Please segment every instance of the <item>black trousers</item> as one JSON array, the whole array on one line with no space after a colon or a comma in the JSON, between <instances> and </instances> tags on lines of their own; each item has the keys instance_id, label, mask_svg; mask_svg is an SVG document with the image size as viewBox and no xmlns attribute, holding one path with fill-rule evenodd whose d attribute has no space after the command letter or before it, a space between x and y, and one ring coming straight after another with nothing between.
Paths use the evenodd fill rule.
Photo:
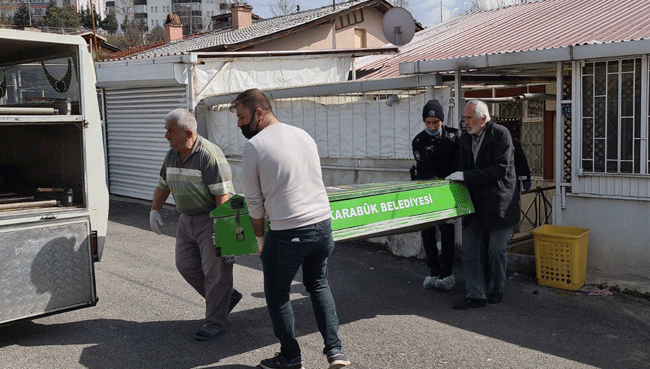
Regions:
<instances>
[{"instance_id":1,"label":"black trousers","mask_svg":"<svg viewBox=\"0 0 650 369\"><path fill-rule=\"evenodd\" d=\"M421 231L422 240L427 259L427 266L430 268L431 276L439 276L443 278L452 274L452 269L455 252L455 239L454 224L443 223L438 225L441 235L441 250L439 255L437 246L436 231L436 227L434 227Z\"/></svg>"}]
</instances>

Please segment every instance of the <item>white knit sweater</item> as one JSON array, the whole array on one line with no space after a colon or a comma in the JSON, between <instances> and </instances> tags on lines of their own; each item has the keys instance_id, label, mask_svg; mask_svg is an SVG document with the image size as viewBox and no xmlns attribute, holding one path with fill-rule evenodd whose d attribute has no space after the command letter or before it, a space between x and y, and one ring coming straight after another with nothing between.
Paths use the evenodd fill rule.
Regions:
<instances>
[{"instance_id":1,"label":"white knit sweater","mask_svg":"<svg viewBox=\"0 0 650 369\"><path fill-rule=\"evenodd\" d=\"M316 144L312 137L302 129L282 123L277 123L264 128L244 145L242 158L244 173L243 177L247 203L250 216L259 220L267 214L271 230L283 230L297 228L317 223L330 218L330 209L329 202L323 182L319 156Z\"/></svg>"}]
</instances>

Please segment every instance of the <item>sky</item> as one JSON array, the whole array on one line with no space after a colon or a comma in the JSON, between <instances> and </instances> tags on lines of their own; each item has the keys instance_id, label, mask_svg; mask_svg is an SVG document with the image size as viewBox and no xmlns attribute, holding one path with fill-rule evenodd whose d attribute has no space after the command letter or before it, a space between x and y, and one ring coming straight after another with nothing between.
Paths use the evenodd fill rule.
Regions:
<instances>
[{"instance_id":1,"label":"sky","mask_svg":"<svg viewBox=\"0 0 650 369\"><path fill-rule=\"evenodd\" d=\"M415 20L420 22L424 27L428 27L440 23L441 13L441 4L442 6L442 16L443 20L447 20L460 14L463 10L468 8L470 1L464 0L410 0L410 9L408 9L414 17ZM271 5L276 2L272 0L246 0L247 4L253 7L253 13L264 18L272 18ZM295 0L295 4L300 6L301 11L332 5L332 0Z\"/></svg>"}]
</instances>

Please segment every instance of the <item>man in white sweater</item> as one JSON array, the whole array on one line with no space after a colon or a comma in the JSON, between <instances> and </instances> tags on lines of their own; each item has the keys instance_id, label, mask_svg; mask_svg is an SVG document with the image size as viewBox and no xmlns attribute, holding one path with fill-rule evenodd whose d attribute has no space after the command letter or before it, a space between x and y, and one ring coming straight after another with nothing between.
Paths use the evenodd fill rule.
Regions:
<instances>
[{"instance_id":1,"label":"man in white sweater","mask_svg":"<svg viewBox=\"0 0 650 369\"><path fill-rule=\"evenodd\" d=\"M281 350L277 356L261 361L260 366L265 369L288 368L302 368L300 347L295 335L293 312L289 296L291 284L300 266L303 268L303 283L310 294L316 320L325 345L323 352L327 357L331 369L341 368L350 364L343 351L341 341L338 334L339 324L335 305L327 279L327 260L335 245L332 236L329 201L323 183L319 157L315 141L302 129L279 122L272 110L270 103L264 93L255 88L240 93L230 107L236 112L242 133L249 140L243 147L243 176L248 210L261 253L266 301L276 337L280 340ZM269 220L269 234L264 236L264 216Z\"/></svg>"}]
</instances>

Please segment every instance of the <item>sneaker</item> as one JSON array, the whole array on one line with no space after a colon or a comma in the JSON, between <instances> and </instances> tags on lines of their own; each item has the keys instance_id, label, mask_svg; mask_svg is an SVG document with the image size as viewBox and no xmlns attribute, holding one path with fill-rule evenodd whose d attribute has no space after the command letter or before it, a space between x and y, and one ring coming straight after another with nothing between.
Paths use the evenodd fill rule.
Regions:
<instances>
[{"instance_id":1,"label":"sneaker","mask_svg":"<svg viewBox=\"0 0 650 369\"><path fill-rule=\"evenodd\" d=\"M216 339L225 333L225 330L215 326L209 326L207 325L202 327L195 333L194 338L200 341L211 341Z\"/></svg>"},{"instance_id":2,"label":"sneaker","mask_svg":"<svg viewBox=\"0 0 650 369\"><path fill-rule=\"evenodd\" d=\"M351 364L351 363L343 353L339 353L328 356L328 363L330 364L329 369L337 369L342 368Z\"/></svg>"},{"instance_id":3,"label":"sneaker","mask_svg":"<svg viewBox=\"0 0 650 369\"><path fill-rule=\"evenodd\" d=\"M229 256L223 256L221 257L224 262L224 263L229 264L234 264L235 262L235 256L231 255L227 255Z\"/></svg>"},{"instance_id":4,"label":"sneaker","mask_svg":"<svg viewBox=\"0 0 650 369\"><path fill-rule=\"evenodd\" d=\"M275 357L267 359L262 360L258 366L264 369L304 369L299 359L294 363L289 362L281 353L277 353Z\"/></svg>"},{"instance_id":5,"label":"sneaker","mask_svg":"<svg viewBox=\"0 0 650 369\"><path fill-rule=\"evenodd\" d=\"M436 281L434 286L439 289L446 290L451 290L455 285L455 278L453 274L443 278L438 278Z\"/></svg>"},{"instance_id":6,"label":"sneaker","mask_svg":"<svg viewBox=\"0 0 650 369\"><path fill-rule=\"evenodd\" d=\"M438 276L427 276L424 280L423 284L423 288L428 289L433 289L435 286L436 281L438 280Z\"/></svg>"},{"instance_id":7,"label":"sneaker","mask_svg":"<svg viewBox=\"0 0 650 369\"><path fill-rule=\"evenodd\" d=\"M243 296L241 293L234 289L233 290L231 294L230 301L230 303L228 313L230 313L242 298Z\"/></svg>"}]
</instances>

